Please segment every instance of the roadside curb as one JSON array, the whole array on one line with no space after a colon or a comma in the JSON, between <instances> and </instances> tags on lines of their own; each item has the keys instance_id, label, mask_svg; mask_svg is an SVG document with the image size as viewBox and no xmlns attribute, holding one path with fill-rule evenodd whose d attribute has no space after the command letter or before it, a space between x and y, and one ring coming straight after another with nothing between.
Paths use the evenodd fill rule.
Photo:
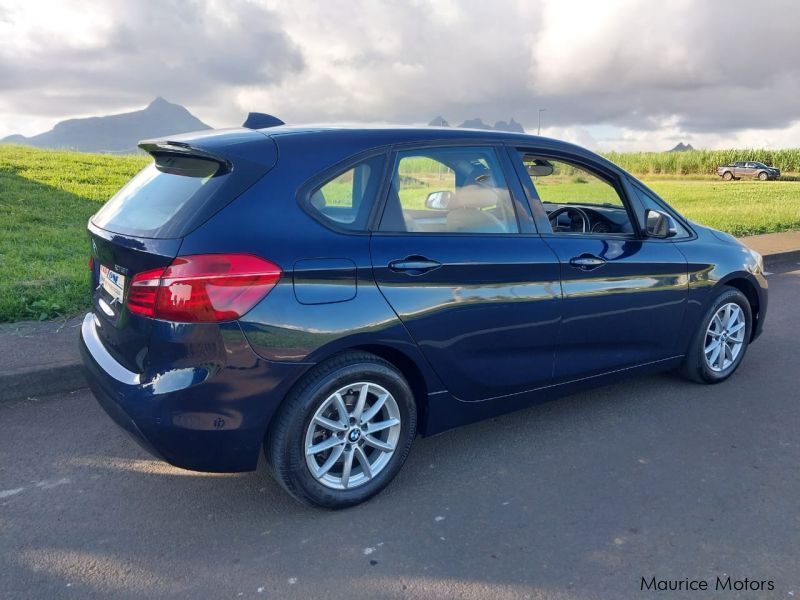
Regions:
<instances>
[{"instance_id":1,"label":"roadside curb","mask_svg":"<svg viewBox=\"0 0 800 600\"><path fill-rule=\"evenodd\" d=\"M800 250L790 250L792 251L781 252L765 255L763 256L765 268L767 271L794 263L800 264Z\"/></svg>"},{"instance_id":2,"label":"roadside curb","mask_svg":"<svg viewBox=\"0 0 800 600\"><path fill-rule=\"evenodd\" d=\"M16 360L1 366L8 370L0 373L0 402L76 391L88 387L78 351L77 330L83 317L77 317L60 324L17 323L0 325L0 354L13 353ZM800 264L800 232L791 232L787 234L770 234L739 239L763 255L766 271L777 271ZM39 365L29 366L38 360Z\"/></svg>"},{"instance_id":3,"label":"roadside curb","mask_svg":"<svg viewBox=\"0 0 800 600\"><path fill-rule=\"evenodd\" d=\"M0 402L70 392L88 387L84 374L82 364L77 361L56 366L28 369L0 375Z\"/></svg>"}]
</instances>

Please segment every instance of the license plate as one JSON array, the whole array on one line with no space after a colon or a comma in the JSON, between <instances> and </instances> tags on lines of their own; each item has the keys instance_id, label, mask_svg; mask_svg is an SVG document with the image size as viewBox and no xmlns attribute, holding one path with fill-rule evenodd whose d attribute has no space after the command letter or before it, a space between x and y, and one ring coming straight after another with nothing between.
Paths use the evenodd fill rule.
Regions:
<instances>
[{"instance_id":1,"label":"license plate","mask_svg":"<svg viewBox=\"0 0 800 600\"><path fill-rule=\"evenodd\" d=\"M125 276L122 275L112 270L105 266L101 265L100 270L100 281L105 291L109 293L110 296L121 304L122 302L125 284Z\"/></svg>"}]
</instances>

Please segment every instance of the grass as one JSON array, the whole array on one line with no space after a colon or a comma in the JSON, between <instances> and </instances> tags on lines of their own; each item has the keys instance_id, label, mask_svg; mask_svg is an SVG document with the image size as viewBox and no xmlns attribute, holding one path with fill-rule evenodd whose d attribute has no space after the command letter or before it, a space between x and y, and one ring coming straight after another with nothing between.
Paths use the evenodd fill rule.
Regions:
<instances>
[{"instance_id":1,"label":"grass","mask_svg":"<svg viewBox=\"0 0 800 600\"><path fill-rule=\"evenodd\" d=\"M0 307L0 322L27 319L43 319L78 313L87 307L89 299L87 262L89 254L89 241L85 230L88 218L150 159L142 156L115 156L44 150L0 144ZM800 229L800 182L790 181L765 182L753 181L723 182L717 178L701 175L680 177L657 174L643 177L645 182L688 218L739 236L743 235ZM421 208L429 190L452 189L452 174L419 166L419 170L406 174L404 192L410 202ZM594 184L574 179L558 192L563 195L573 188L576 197L588 193ZM330 190L336 203L347 201L348 181L342 179Z\"/></svg>"},{"instance_id":2,"label":"grass","mask_svg":"<svg viewBox=\"0 0 800 600\"><path fill-rule=\"evenodd\" d=\"M800 181L776 181L772 182L744 181L723 182L719 179L711 180L655 179L641 178L644 182L677 210L693 221L739 236L769 233L800 229Z\"/></svg>"},{"instance_id":3,"label":"grass","mask_svg":"<svg viewBox=\"0 0 800 600\"><path fill-rule=\"evenodd\" d=\"M78 312L86 307L89 299L88 272L89 241L86 232L87 219L129 179L149 161L147 157L122 157L58 151L46 151L23 147L2 145L0 149L0 269L0 321L49 318Z\"/></svg>"}]
</instances>

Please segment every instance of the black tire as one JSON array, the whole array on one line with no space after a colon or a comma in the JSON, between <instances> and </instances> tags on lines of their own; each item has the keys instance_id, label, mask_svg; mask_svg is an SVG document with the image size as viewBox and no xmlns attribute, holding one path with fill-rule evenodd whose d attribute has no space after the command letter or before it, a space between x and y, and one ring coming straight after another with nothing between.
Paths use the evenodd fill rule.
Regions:
<instances>
[{"instance_id":1,"label":"black tire","mask_svg":"<svg viewBox=\"0 0 800 600\"><path fill-rule=\"evenodd\" d=\"M722 382L732 375L741 363L748 347L752 331L752 313L750 305L744 294L736 288L724 286L706 312L698 325L698 329L691 342L686 356L680 370L686 378L699 383L713 384ZM720 371L713 370L706 361L705 352L707 332L711 321L718 310L728 303L735 303L740 307L744 315L745 325L745 330L741 349L736 357L729 366Z\"/></svg>"},{"instance_id":2,"label":"black tire","mask_svg":"<svg viewBox=\"0 0 800 600\"><path fill-rule=\"evenodd\" d=\"M273 419L264 443L265 456L273 477L295 498L305 504L331 509L345 508L364 502L384 489L399 471L406 459L416 434L417 413L412 391L402 374L390 363L372 354L364 352L347 352L321 363L306 375L289 395ZM400 432L393 455L380 472L371 479L352 489L334 489L323 484L312 475L305 456L305 437L315 413L325 400L341 388L357 382L369 382L381 386L393 396L400 414Z\"/></svg>"},{"instance_id":3,"label":"black tire","mask_svg":"<svg viewBox=\"0 0 800 600\"><path fill-rule=\"evenodd\" d=\"M731 181L733 178L733 174L729 171L727 171L723 173L722 178L727 181Z\"/></svg>"},{"instance_id":4,"label":"black tire","mask_svg":"<svg viewBox=\"0 0 800 600\"><path fill-rule=\"evenodd\" d=\"M764 172L760 172L758 176L758 179L762 181L765 181L769 179L769 177L768 173Z\"/></svg>"}]
</instances>

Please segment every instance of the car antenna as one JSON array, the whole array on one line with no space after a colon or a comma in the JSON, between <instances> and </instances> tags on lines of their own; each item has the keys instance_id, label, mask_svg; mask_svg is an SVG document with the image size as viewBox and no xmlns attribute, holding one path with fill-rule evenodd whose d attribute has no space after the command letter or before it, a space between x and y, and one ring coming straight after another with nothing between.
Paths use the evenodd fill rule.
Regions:
<instances>
[{"instance_id":1,"label":"car antenna","mask_svg":"<svg viewBox=\"0 0 800 600\"><path fill-rule=\"evenodd\" d=\"M286 124L283 121L274 116L265 113L251 112L250 111L242 127L253 129L259 129L273 127Z\"/></svg>"}]
</instances>

